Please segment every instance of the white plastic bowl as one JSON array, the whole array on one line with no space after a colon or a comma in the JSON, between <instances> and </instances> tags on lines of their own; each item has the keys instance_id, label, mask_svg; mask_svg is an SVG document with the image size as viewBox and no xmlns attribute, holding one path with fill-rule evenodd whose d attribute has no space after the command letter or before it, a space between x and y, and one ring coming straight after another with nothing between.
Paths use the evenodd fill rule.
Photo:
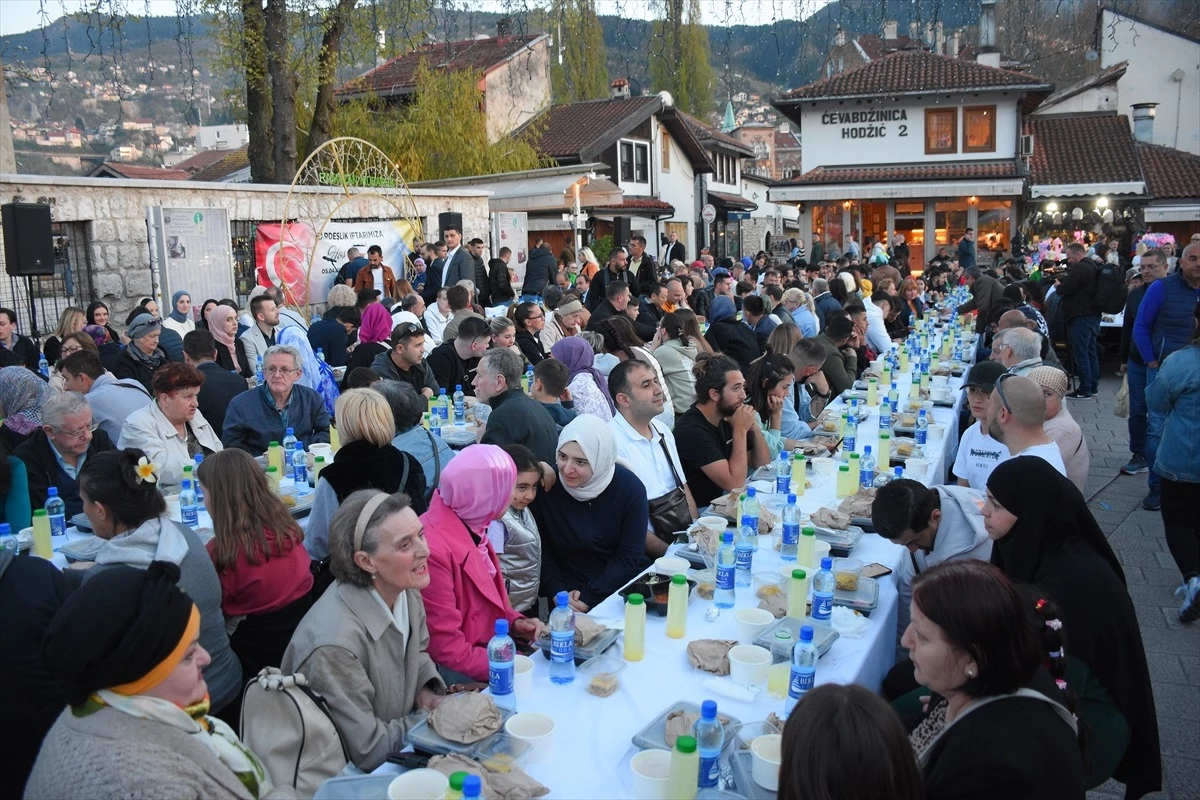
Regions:
<instances>
[{"instance_id":1,"label":"white plastic bowl","mask_svg":"<svg viewBox=\"0 0 1200 800\"><path fill-rule=\"evenodd\" d=\"M769 668L771 663L771 654L769 650L753 645L739 644L730 649L728 656L730 663L730 678L734 683L749 689L764 690L767 685Z\"/></svg>"},{"instance_id":2,"label":"white plastic bowl","mask_svg":"<svg viewBox=\"0 0 1200 800\"><path fill-rule=\"evenodd\" d=\"M639 800L667 800L671 755L670 751L661 749L650 749L639 752L632 757L631 764L634 793Z\"/></svg>"},{"instance_id":3,"label":"white plastic bowl","mask_svg":"<svg viewBox=\"0 0 1200 800\"><path fill-rule=\"evenodd\" d=\"M781 760L782 734L767 734L756 737L751 744L750 748L752 755L752 780L761 787L775 793L778 789Z\"/></svg>"}]
</instances>

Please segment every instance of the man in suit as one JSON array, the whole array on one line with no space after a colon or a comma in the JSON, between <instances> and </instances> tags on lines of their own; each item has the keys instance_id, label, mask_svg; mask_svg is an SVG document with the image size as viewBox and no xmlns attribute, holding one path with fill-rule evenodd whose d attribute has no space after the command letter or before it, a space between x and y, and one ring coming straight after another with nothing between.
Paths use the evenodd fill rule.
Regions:
<instances>
[{"instance_id":1,"label":"man in suit","mask_svg":"<svg viewBox=\"0 0 1200 800\"><path fill-rule=\"evenodd\" d=\"M430 253L426 261L427 265L425 285L419 292L427 307L434 305L437 299L438 294L445 286L443 278L445 263L446 243L440 240L430 246Z\"/></svg>"},{"instance_id":2,"label":"man in suit","mask_svg":"<svg viewBox=\"0 0 1200 800\"><path fill-rule=\"evenodd\" d=\"M646 239L640 235L633 237L630 241L630 249L628 271L636 278L636 288L639 296L646 297L650 295L659 281L658 266L646 250Z\"/></svg>"},{"instance_id":3,"label":"man in suit","mask_svg":"<svg viewBox=\"0 0 1200 800\"><path fill-rule=\"evenodd\" d=\"M393 270L383 263L382 249L377 245L372 245L368 250L368 265L360 270L355 280L353 287L356 292L365 289L374 289L389 297L394 297L396 280Z\"/></svg>"},{"instance_id":4,"label":"man in suit","mask_svg":"<svg viewBox=\"0 0 1200 800\"><path fill-rule=\"evenodd\" d=\"M477 293L476 300L481 307L489 307L493 305L491 294L489 271L483 259L484 243L482 239L474 238L467 245L473 268L472 278L475 284Z\"/></svg>"},{"instance_id":5,"label":"man in suit","mask_svg":"<svg viewBox=\"0 0 1200 800\"><path fill-rule=\"evenodd\" d=\"M475 280L475 265L470 253L462 244L462 231L450 225L442 232L447 251L441 276L441 286L449 287L457 285L460 280Z\"/></svg>"},{"instance_id":6,"label":"man in suit","mask_svg":"<svg viewBox=\"0 0 1200 800\"><path fill-rule=\"evenodd\" d=\"M205 379L197 397L199 411L210 424L219 438L222 433L226 410L233 398L249 389L246 380L238 375L224 370L215 361L215 344L211 333L206 330L194 330L184 337L185 362L197 367Z\"/></svg>"},{"instance_id":7,"label":"man in suit","mask_svg":"<svg viewBox=\"0 0 1200 800\"><path fill-rule=\"evenodd\" d=\"M663 262L669 266L674 261L679 261L686 264L686 252L683 243L678 241L678 235L674 232L668 233L668 241L662 254Z\"/></svg>"}]
</instances>

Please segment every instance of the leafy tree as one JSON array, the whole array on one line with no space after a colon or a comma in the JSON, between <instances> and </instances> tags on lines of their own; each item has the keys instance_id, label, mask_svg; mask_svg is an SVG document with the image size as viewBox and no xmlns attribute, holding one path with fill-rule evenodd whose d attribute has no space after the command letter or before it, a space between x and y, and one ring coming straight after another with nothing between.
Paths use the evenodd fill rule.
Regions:
<instances>
[{"instance_id":1,"label":"leafy tree","mask_svg":"<svg viewBox=\"0 0 1200 800\"><path fill-rule=\"evenodd\" d=\"M655 90L666 90L671 93L677 108L704 119L713 109L715 85L715 75L709 59L709 46L708 31L702 24L699 0L686 0L686 15L685 0L663 0L664 18L653 24L649 68L651 83Z\"/></svg>"},{"instance_id":2,"label":"leafy tree","mask_svg":"<svg viewBox=\"0 0 1200 800\"><path fill-rule=\"evenodd\" d=\"M423 60L418 68L412 103L401 107L385 104L377 98L341 103L333 110L331 132L333 136L355 136L371 142L388 155L408 182L528 170L545 166L535 149L523 139L505 138L493 143L489 141L479 73L468 71L452 72L431 70Z\"/></svg>"},{"instance_id":3,"label":"leafy tree","mask_svg":"<svg viewBox=\"0 0 1200 800\"><path fill-rule=\"evenodd\" d=\"M607 57L602 26L595 10L594 0L554 0L548 25L553 35L554 49L551 55L551 74L554 103L566 103L604 99L608 92Z\"/></svg>"}]
</instances>

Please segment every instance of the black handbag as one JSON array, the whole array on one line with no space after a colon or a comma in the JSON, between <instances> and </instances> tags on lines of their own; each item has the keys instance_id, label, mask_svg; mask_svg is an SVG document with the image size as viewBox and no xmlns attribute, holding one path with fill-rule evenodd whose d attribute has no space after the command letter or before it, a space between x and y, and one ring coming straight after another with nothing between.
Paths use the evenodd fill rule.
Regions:
<instances>
[{"instance_id":1,"label":"black handbag","mask_svg":"<svg viewBox=\"0 0 1200 800\"><path fill-rule=\"evenodd\" d=\"M667 494L649 500L649 518L654 534L662 541L669 544L673 542L677 532L686 530L691 524L693 520L684 489L684 483L676 471L668 449L666 448L664 434L660 433L660 443L677 485Z\"/></svg>"}]
</instances>

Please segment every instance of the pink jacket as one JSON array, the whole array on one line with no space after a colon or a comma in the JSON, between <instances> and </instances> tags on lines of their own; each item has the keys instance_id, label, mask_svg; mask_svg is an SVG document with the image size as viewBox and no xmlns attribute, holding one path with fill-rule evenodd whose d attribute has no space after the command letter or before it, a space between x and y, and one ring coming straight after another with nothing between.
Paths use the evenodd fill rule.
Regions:
<instances>
[{"instance_id":1,"label":"pink jacket","mask_svg":"<svg viewBox=\"0 0 1200 800\"><path fill-rule=\"evenodd\" d=\"M523 616L510 607L498 558L488 539L483 538L488 558L494 567L494 576L489 573L487 566L467 527L435 491L429 510L421 516L430 550L429 565L430 583L422 592L430 638L427 652L438 665L460 672L478 681L488 681L487 643L493 635L495 619L506 618L511 623Z\"/></svg>"}]
</instances>

